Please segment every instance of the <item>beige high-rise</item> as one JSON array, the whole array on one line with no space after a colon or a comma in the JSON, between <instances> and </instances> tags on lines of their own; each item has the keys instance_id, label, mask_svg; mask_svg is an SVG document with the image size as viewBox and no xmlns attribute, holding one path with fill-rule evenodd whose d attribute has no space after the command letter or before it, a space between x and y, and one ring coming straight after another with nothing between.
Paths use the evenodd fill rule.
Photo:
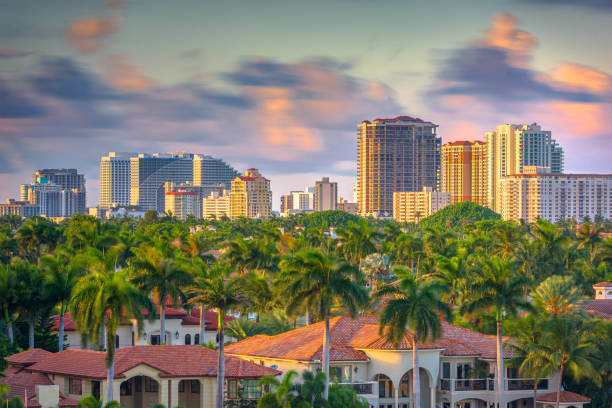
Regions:
<instances>
[{"instance_id":1,"label":"beige high-rise","mask_svg":"<svg viewBox=\"0 0 612 408\"><path fill-rule=\"evenodd\" d=\"M478 141L456 141L442 145L442 166L441 191L450 193L450 203L453 204L461 202L470 201L474 202L480 205L486 205L486 184L487 178L486 143Z\"/></svg>"},{"instance_id":2,"label":"beige high-rise","mask_svg":"<svg viewBox=\"0 0 612 408\"><path fill-rule=\"evenodd\" d=\"M431 188L425 187L421 192L395 192L393 195L393 218L399 222L412 222L417 223L424 218L429 216L442 209L450 204L450 193L446 192L434 192Z\"/></svg>"},{"instance_id":3,"label":"beige high-rise","mask_svg":"<svg viewBox=\"0 0 612 408\"><path fill-rule=\"evenodd\" d=\"M249 218L263 218L271 216L272 202L272 193L270 189L270 181L262 176L257 169L251 168L246 171L243 176L236 177L231 183L230 202L230 218L248 217Z\"/></svg>"},{"instance_id":4,"label":"beige high-rise","mask_svg":"<svg viewBox=\"0 0 612 408\"><path fill-rule=\"evenodd\" d=\"M314 210L316 211L335 210L337 207L337 182L330 182L329 177L323 177L320 181L316 181L315 185L314 204Z\"/></svg>"}]
</instances>

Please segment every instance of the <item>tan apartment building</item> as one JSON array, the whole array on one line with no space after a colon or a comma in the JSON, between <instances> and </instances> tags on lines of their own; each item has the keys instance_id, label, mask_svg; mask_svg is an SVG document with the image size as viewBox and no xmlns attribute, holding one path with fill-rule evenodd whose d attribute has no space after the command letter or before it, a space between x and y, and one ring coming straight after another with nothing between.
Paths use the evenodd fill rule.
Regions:
<instances>
[{"instance_id":1,"label":"tan apartment building","mask_svg":"<svg viewBox=\"0 0 612 408\"><path fill-rule=\"evenodd\" d=\"M480 205L486 205L486 188L487 176L486 143L479 141L456 141L442 145L442 164L441 191L450 193L450 204L468 201L474 202Z\"/></svg>"},{"instance_id":2,"label":"tan apartment building","mask_svg":"<svg viewBox=\"0 0 612 408\"><path fill-rule=\"evenodd\" d=\"M337 182L330 182L329 177L323 177L320 181L316 181L315 185L314 202L314 210L318 211L335 210L337 206Z\"/></svg>"},{"instance_id":3,"label":"tan apartment building","mask_svg":"<svg viewBox=\"0 0 612 408\"><path fill-rule=\"evenodd\" d=\"M175 187L171 182L166 183L165 204L165 210L167 214L171 214L178 219L182 220L186 220L190 215L196 218L200 218L202 215L202 205L200 193L196 191L188 186L183 186Z\"/></svg>"},{"instance_id":4,"label":"tan apartment building","mask_svg":"<svg viewBox=\"0 0 612 408\"><path fill-rule=\"evenodd\" d=\"M393 211L393 193L400 191L421 191L423 187L429 187L436 191L439 187L441 140L436 134L437 124L408 116L400 116L390 119L376 119L372 122L366 120L358 125L358 200L360 215L389 216Z\"/></svg>"},{"instance_id":5,"label":"tan apartment building","mask_svg":"<svg viewBox=\"0 0 612 408\"><path fill-rule=\"evenodd\" d=\"M202 199L202 218L208 218L212 216L216 218L220 218L224 216L229 217L230 213L230 200L229 191L225 190L221 195L219 192L211 192L209 196Z\"/></svg>"},{"instance_id":6,"label":"tan apartment building","mask_svg":"<svg viewBox=\"0 0 612 408\"><path fill-rule=\"evenodd\" d=\"M399 222L412 222L417 223L424 218L431 215L450 204L450 193L446 192L435 192L430 188L424 187L421 192L395 192L393 195L393 218Z\"/></svg>"},{"instance_id":7,"label":"tan apartment building","mask_svg":"<svg viewBox=\"0 0 612 408\"><path fill-rule=\"evenodd\" d=\"M231 183L230 200L230 218L248 217L251 218L263 218L271 216L272 204L272 193L270 189L270 181L261 175L257 169L251 168L246 171L243 176L236 177Z\"/></svg>"},{"instance_id":8,"label":"tan apartment building","mask_svg":"<svg viewBox=\"0 0 612 408\"><path fill-rule=\"evenodd\" d=\"M607 220L611 218L612 196L612 174L550 174L548 168L537 168L529 166L525 168L526 173L505 176L501 180L498 187L500 213L504 220L523 220L530 223L534 222L539 218L554 222L563 219L573 218L580 222L587 216L592 220L597 214Z\"/></svg>"}]
</instances>

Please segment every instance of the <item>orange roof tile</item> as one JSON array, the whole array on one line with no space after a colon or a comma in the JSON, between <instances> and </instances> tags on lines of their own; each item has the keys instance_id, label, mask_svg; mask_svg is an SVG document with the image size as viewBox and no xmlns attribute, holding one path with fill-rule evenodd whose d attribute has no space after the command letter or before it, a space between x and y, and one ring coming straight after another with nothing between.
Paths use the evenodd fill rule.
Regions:
<instances>
[{"instance_id":1,"label":"orange roof tile","mask_svg":"<svg viewBox=\"0 0 612 408\"><path fill-rule=\"evenodd\" d=\"M563 390L560 393L560 397L559 399L560 403L587 403L591 401L591 399L587 397L569 391ZM542 395L536 397L536 402L556 402L557 398L557 393L555 392Z\"/></svg>"},{"instance_id":2,"label":"orange roof tile","mask_svg":"<svg viewBox=\"0 0 612 408\"><path fill-rule=\"evenodd\" d=\"M41 406L36 399L36 385L53 385L53 382L48 378L46 374L40 373L20 372L11 374L7 372L7 377L0 377L0 383L5 383L9 385L10 389L8 399L9 400L15 397L19 397L22 401L26 391L28 396L27 408L40 408ZM79 401L67 397L60 393L59 398L60 396L59 407L76 407Z\"/></svg>"},{"instance_id":3,"label":"orange roof tile","mask_svg":"<svg viewBox=\"0 0 612 408\"><path fill-rule=\"evenodd\" d=\"M607 319L612 319L612 299L595 299L585 302L583 306L584 310L600 317Z\"/></svg>"},{"instance_id":4,"label":"orange roof tile","mask_svg":"<svg viewBox=\"0 0 612 408\"><path fill-rule=\"evenodd\" d=\"M603 281L605 282L600 282L596 284L593 285L594 289L596 287L612 287L612 282Z\"/></svg>"},{"instance_id":5,"label":"orange roof tile","mask_svg":"<svg viewBox=\"0 0 612 408\"><path fill-rule=\"evenodd\" d=\"M5 358L8 363L12 365L16 365L27 366L35 363L39 361L52 353L43 349L38 348L34 348L26 351L11 355Z\"/></svg>"}]
</instances>

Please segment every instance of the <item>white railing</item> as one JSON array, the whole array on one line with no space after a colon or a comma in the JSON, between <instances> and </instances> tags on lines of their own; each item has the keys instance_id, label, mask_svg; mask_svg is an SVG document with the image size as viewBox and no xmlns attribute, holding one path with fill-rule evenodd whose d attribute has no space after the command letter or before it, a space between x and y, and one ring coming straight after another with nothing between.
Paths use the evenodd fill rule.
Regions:
<instances>
[{"instance_id":1,"label":"white railing","mask_svg":"<svg viewBox=\"0 0 612 408\"><path fill-rule=\"evenodd\" d=\"M497 380L494 378L488 378L486 379L440 379L439 384L439 389L443 391L461 392L464 391L495 391L497 387ZM520 391L533 390L533 389L537 381L537 390L548 390L549 378L532 379L516 378L510 378L505 380L505 391Z\"/></svg>"}]
</instances>

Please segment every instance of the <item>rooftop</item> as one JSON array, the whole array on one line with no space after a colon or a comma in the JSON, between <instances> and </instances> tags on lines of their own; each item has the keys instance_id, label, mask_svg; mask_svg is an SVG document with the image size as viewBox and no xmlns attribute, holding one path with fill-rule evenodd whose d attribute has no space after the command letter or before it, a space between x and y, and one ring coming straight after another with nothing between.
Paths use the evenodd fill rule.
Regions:
<instances>
[{"instance_id":1,"label":"rooftop","mask_svg":"<svg viewBox=\"0 0 612 408\"><path fill-rule=\"evenodd\" d=\"M587 397L569 391L563 390L560 393L560 397L559 399L560 403L587 403L591 401L591 399ZM536 397L536 402L556 402L557 396L556 392L546 394L542 395Z\"/></svg>"}]
</instances>

